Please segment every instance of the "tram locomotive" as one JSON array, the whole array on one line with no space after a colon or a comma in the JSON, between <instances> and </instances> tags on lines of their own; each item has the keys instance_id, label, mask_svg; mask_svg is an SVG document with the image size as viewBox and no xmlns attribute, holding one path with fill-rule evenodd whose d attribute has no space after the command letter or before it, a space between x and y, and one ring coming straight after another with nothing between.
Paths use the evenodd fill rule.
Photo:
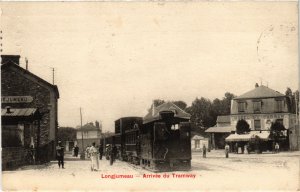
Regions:
<instances>
[{"instance_id":1,"label":"tram locomotive","mask_svg":"<svg viewBox=\"0 0 300 192\"><path fill-rule=\"evenodd\" d=\"M190 115L171 102L167 102L157 107L152 107L151 111L143 118L141 117L123 117L115 121L115 134L112 140L112 145L119 145L119 159L125 161L144 167L144 168L154 172L165 171L181 171L190 170L191 166L191 143L190 136L191 138L190 122L189 124Z\"/></svg>"}]
</instances>

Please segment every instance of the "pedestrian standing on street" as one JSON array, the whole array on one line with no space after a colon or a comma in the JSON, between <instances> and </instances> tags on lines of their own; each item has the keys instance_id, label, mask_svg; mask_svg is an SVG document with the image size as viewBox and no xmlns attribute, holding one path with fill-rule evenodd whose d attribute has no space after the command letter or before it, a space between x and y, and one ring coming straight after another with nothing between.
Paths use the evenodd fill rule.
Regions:
<instances>
[{"instance_id":1,"label":"pedestrian standing on street","mask_svg":"<svg viewBox=\"0 0 300 192\"><path fill-rule=\"evenodd\" d=\"M92 145L89 150L91 161L91 171L98 171L99 169L98 153L98 149L95 147L95 143L96 142L92 143Z\"/></svg>"},{"instance_id":2,"label":"pedestrian standing on street","mask_svg":"<svg viewBox=\"0 0 300 192\"><path fill-rule=\"evenodd\" d=\"M275 153L279 153L279 144L277 142L275 145Z\"/></svg>"},{"instance_id":3,"label":"pedestrian standing on street","mask_svg":"<svg viewBox=\"0 0 300 192\"><path fill-rule=\"evenodd\" d=\"M239 146L237 142L236 141L235 148L235 153L238 154L238 150Z\"/></svg>"},{"instance_id":4,"label":"pedestrian standing on street","mask_svg":"<svg viewBox=\"0 0 300 192\"><path fill-rule=\"evenodd\" d=\"M79 147L76 145L74 149L74 153L75 157L78 157Z\"/></svg>"},{"instance_id":5,"label":"pedestrian standing on street","mask_svg":"<svg viewBox=\"0 0 300 192\"><path fill-rule=\"evenodd\" d=\"M56 154L58 162L59 169L62 165L62 169L64 169L64 147L62 145L61 141L58 141L58 144L56 148Z\"/></svg>"},{"instance_id":6,"label":"pedestrian standing on street","mask_svg":"<svg viewBox=\"0 0 300 192\"><path fill-rule=\"evenodd\" d=\"M206 158L206 147L204 143L203 145L203 149L202 147L203 154L203 158Z\"/></svg>"},{"instance_id":7,"label":"pedestrian standing on street","mask_svg":"<svg viewBox=\"0 0 300 192\"><path fill-rule=\"evenodd\" d=\"M111 165L113 165L113 158L114 160L113 153L113 149L111 145L110 145L108 149L109 158L110 164Z\"/></svg>"},{"instance_id":8,"label":"pedestrian standing on street","mask_svg":"<svg viewBox=\"0 0 300 192\"><path fill-rule=\"evenodd\" d=\"M100 160L102 160L103 152L103 146L104 145L100 144L99 151L100 157L99 155Z\"/></svg>"},{"instance_id":9,"label":"pedestrian standing on street","mask_svg":"<svg viewBox=\"0 0 300 192\"><path fill-rule=\"evenodd\" d=\"M116 146L114 145L112 149L113 157L113 162L115 162L115 160L117 157L118 150Z\"/></svg>"},{"instance_id":10,"label":"pedestrian standing on street","mask_svg":"<svg viewBox=\"0 0 300 192\"><path fill-rule=\"evenodd\" d=\"M229 152L230 148L228 144L226 144L225 147L225 155L227 159L229 156Z\"/></svg>"},{"instance_id":11,"label":"pedestrian standing on street","mask_svg":"<svg viewBox=\"0 0 300 192\"><path fill-rule=\"evenodd\" d=\"M90 151L90 147L89 144L86 148L85 153L86 153L86 157L89 158L90 158L90 154L89 149Z\"/></svg>"}]
</instances>

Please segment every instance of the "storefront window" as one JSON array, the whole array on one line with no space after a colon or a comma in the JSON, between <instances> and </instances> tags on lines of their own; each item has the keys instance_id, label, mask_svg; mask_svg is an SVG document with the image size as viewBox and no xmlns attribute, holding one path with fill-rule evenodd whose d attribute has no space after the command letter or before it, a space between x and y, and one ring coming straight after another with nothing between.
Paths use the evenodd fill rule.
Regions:
<instances>
[{"instance_id":1,"label":"storefront window","mask_svg":"<svg viewBox=\"0 0 300 192\"><path fill-rule=\"evenodd\" d=\"M261 130L261 121L259 120L254 120L254 126L255 130L259 130L257 131Z\"/></svg>"},{"instance_id":2,"label":"storefront window","mask_svg":"<svg viewBox=\"0 0 300 192\"><path fill-rule=\"evenodd\" d=\"M18 147L23 146L24 136L23 137L23 132L20 130L18 125L2 125L2 147Z\"/></svg>"}]
</instances>

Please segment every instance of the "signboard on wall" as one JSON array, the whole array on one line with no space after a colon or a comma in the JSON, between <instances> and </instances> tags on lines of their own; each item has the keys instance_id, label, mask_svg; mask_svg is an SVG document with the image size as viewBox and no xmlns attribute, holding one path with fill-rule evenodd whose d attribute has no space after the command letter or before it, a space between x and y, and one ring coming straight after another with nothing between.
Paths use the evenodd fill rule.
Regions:
<instances>
[{"instance_id":1,"label":"signboard on wall","mask_svg":"<svg viewBox=\"0 0 300 192\"><path fill-rule=\"evenodd\" d=\"M1 96L1 102L4 103L31 103L33 101L33 97L31 96Z\"/></svg>"}]
</instances>

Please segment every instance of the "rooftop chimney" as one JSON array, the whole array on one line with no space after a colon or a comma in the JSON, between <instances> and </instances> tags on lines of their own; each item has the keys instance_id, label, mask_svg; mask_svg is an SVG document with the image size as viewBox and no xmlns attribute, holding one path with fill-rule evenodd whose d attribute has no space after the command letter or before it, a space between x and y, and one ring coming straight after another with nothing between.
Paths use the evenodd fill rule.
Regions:
<instances>
[{"instance_id":1,"label":"rooftop chimney","mask_svg":"<svg viewBox=\"0 0 300 192\"><path fill-rule=\"evenodd\" d=\"M9 62L13 62L15 64L19 65L19 63L20 55L1 55L1 64L4 64Z\"/></svg>"},{"instance_id":2,"label":"rooftop chimney","mask_svg":"<svg viewBox=\"0 0 300 192\"><path fill-rule=\"evenodd\" d=\"M98 121L95 121L95 124L96 128L100 128L100 125Z\"/></svg>"}]
</instances>

